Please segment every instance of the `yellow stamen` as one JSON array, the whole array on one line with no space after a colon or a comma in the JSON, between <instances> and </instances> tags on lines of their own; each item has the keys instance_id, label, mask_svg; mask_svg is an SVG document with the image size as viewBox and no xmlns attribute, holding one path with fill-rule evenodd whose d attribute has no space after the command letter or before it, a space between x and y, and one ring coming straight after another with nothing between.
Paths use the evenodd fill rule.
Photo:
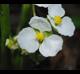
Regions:
<instances>
[{"instance_id":1,"label":"yellow stamen","mask_svg":"<svg viewBox=\"0 0 80 74\"><path fill-rule=\"evenodd\" d=\"M59 16L55 16L54 19L54 21L56 25L60 25L62 21L62 18Z\"/></svg>"},{"instance_id":2,"label":"yellow stamen","mask_svg":"<svg viewBox=\"0 0 80 74\"><path fill-rule=\"evenodd\" d=\"M36 39L41 42L44 40L44 34L41 32L37 32L36 35Z\"/></svg>"}]
</instances>

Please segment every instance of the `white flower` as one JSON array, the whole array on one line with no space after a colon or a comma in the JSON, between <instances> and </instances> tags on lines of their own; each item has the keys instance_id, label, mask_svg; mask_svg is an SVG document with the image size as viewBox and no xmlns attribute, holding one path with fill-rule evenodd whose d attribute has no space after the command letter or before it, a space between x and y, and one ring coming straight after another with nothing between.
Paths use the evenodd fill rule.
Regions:
<instances>
[{"instance_id":1,"label":"white flower","mask_svg":"<svg viewBox=\"0 0 80 74\"><path fill-rule=\"evenodd\" d=\"M46 8L50 5L52 4L33 4L39 7L43 7Z\"/></svg>"},{"instance_id":2,"label":"white flower","mask_svg":"<svg viewBox=\"0 0 80 74\"><path fill-rule=\"evenodd\" d=\"M41 17L36 17L38 18L34 17L33 17L30 22L30 25L35 28L35 25L37 25L36 29L39 29L39 32L36 32L33 28L29 27L25 28L18 34L17 39L18 43L20 47L20 48L24 49L28 52L30 53L34 53L35 52L39 49L39 52L45 57L50 57L55 56L58 52L62 50L63 43L63 39L59 36L54 34L48 37L45 37L44 32L45 31L49 31L47 30L51 31L51 27L49 27L50 24L44 20L43 21L43 17L41 20Z\"/></svg>"},{"instance_id":3,"label":"white flower","mask_svg":"<svg viewBox=\"0 0 80 74\"><path fill-rule=\"evenodd\" d=\"M29 21L30 26L43 32L46 31L52 31L52 29L50 23L47 21L48 20L42 17L35 16L31 18L30 23Z\"/></svg>"},{"instance_id":4,"label":"white flower","mask_svg":"<svg viewBox=\"0 0 80 74\"><path fill-rule=\"evenodd\" d=\"M62 6L61 4L53 4L55 5L50 5L48 8L48 16L47 16L50 22L55 29L61 34L65 36L73 36L74 35L75 27L71 19L72 18L66 17L68 16L62 17L65 15L65 11Z\"/></svg>"},{"instance_id":5,"label":"white flower","mask_svg":"<svg viewBox=\"0 0 80 74\"><path fill-rule=\"evenodd\" d=\"M39 49L40 53L45 57L49 57L54 56L62 49L63 41L61 37L57 35L52 35L47 38L44 39L41 45L40 46L39 42L36 37L36 33L32 28L28 27L29 28L25 28L19 33L18 38L18 42L21 48L24 49L30 53L34 53L35 52Z\"/></svg>"}]
</instances>

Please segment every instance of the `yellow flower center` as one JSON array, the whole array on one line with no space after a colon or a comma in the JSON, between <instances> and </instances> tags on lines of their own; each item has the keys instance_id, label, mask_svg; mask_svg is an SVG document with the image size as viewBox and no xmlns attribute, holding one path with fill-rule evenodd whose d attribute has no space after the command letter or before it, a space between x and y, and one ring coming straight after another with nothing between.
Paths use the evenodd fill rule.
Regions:
<instances>
[{"instance_id":1,"label":"yellow flower center","mask_svg":"<svg viewBox=\"0 0 80 74\"><path fill-rule=\"evenodd\" d=\"M57 26L61 24L62 20L63 19L59 16L55 16L54 19L54 21Z\"/></svg>"},{"instance_id":2,"label":"yellow flower center","mask_svg":"<svg viewBox=\"0 0 80 74\"><path fill-rule=\"evenodd\" d=\"M36 35L36 39L41 42L43 41L45 36L44 35L42 32L37 32Z\"/></svg>"}]
</instances>

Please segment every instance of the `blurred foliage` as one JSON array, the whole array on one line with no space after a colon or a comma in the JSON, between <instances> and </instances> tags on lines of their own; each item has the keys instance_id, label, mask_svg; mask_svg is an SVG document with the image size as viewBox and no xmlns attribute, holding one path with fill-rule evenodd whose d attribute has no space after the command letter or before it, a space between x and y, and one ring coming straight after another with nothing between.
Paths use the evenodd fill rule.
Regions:
<instances>
[{"instance_id":1,"label":"blurred foliage","mask_svg":"<svg viewBox=\"0 0 80 74\"><path fill-rule=\"evenodd\" d=\"M17 31L17 34L21 28L27 26L28 24L28 20L29 22L32 12L32 8L31 4L22 4L21 13L19 24Z\"/></svg>"},{"instance_id":2,"label":"blurred foliage","mask_svg":"<svg viewBox=\"0 0 80 74\"><path fill-rule=\"evenodd\" d=\"M7 60L7 51L5 46L5 42L7 38L11 33L10 32L10 20L9 16L10 18L9 8L9 4L0 4L0 22L1 36L1 46L0 53L1 57L0 55L1 59L0 63L2 66L6 66Z\"/></svg>"},{"instance_id":3,"label":"blurred foliage","mask_svg":"<svg viewBox=\"0 0 80 74\"><path fill-rule=\"evenodd\" d=\"M45 60L45 58L39 53L41 52L37 52L29 55L31 59L35 62L36 65L39 65L41 61Z\"/></svg>"},{"instance_id":4,"label":"blurred foliage","mask_svg":"<svg viewBox=\"0 0 80 74\"><path fill-rule=\"evenodd\" d=\"M28 22L30 19L32 12L31 13L32 9L32 6L29 4L23 4L22 3L21 8L19 19L18 23L19 22L17 29L16 34L18 34L20 30L24 27L27 27L28 26ZM11 62L12 60L12 65L14 68L15 69L22 69L23 68L23 64L24 58L23 60L24 56L21 55L21 52L19 48L18 50L14 51L11 52L12 56Z\"/></svg>"},{"instance_id":5,"label":"blurred foliage","mask_svg":"<svg viewBox=\"0 0 80 74\"><path fill-rule=\"evenodd\" d=\"M80 16L75 16L71 17L76 27L76 29L80 29Z\"/></svg>"},{"instance_id":6,"label":"blurred foliage","mask_svg":"<svg viewBox=\"0 0 80 74\"><path fill-rule=\"evenodd\" d=\"M9 4L2 4L0 5L1 7L1 12L0 10L1 14L1 17L0 15L1 20L0 18L1 30L1 45L2 49L4 49L5 43L6 38L10 35L10 17L9 8Z\"/></svg>"},{"instance_id":7,"label":"blurred foliage","mask_svg":"<svg viewBox=\"0 0 80 74\"><path fill-rule=\"evenodd\" d=\"M16 51L11 51L12 54L11 55L12 57L11 62L14 69L22 69L23 67L23 56L19 53L21 53L21 50L14 50Z\"/></svg>"}]
</instances>

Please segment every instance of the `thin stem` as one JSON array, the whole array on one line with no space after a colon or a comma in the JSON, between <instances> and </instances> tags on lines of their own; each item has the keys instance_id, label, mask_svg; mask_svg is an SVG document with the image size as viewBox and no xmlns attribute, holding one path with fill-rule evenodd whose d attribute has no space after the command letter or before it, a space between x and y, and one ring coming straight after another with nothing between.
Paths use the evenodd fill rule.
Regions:
<instances>
[{"instance_id":1,"label":"thin stem","mask_svg":"<svg viewBox=\"0 0 80 74\"><path fill-rule=\"evenodd\" d=\"M35 6L33 4L32 6L33 16L36 16Z\"/></svg>"}]
</instances>

